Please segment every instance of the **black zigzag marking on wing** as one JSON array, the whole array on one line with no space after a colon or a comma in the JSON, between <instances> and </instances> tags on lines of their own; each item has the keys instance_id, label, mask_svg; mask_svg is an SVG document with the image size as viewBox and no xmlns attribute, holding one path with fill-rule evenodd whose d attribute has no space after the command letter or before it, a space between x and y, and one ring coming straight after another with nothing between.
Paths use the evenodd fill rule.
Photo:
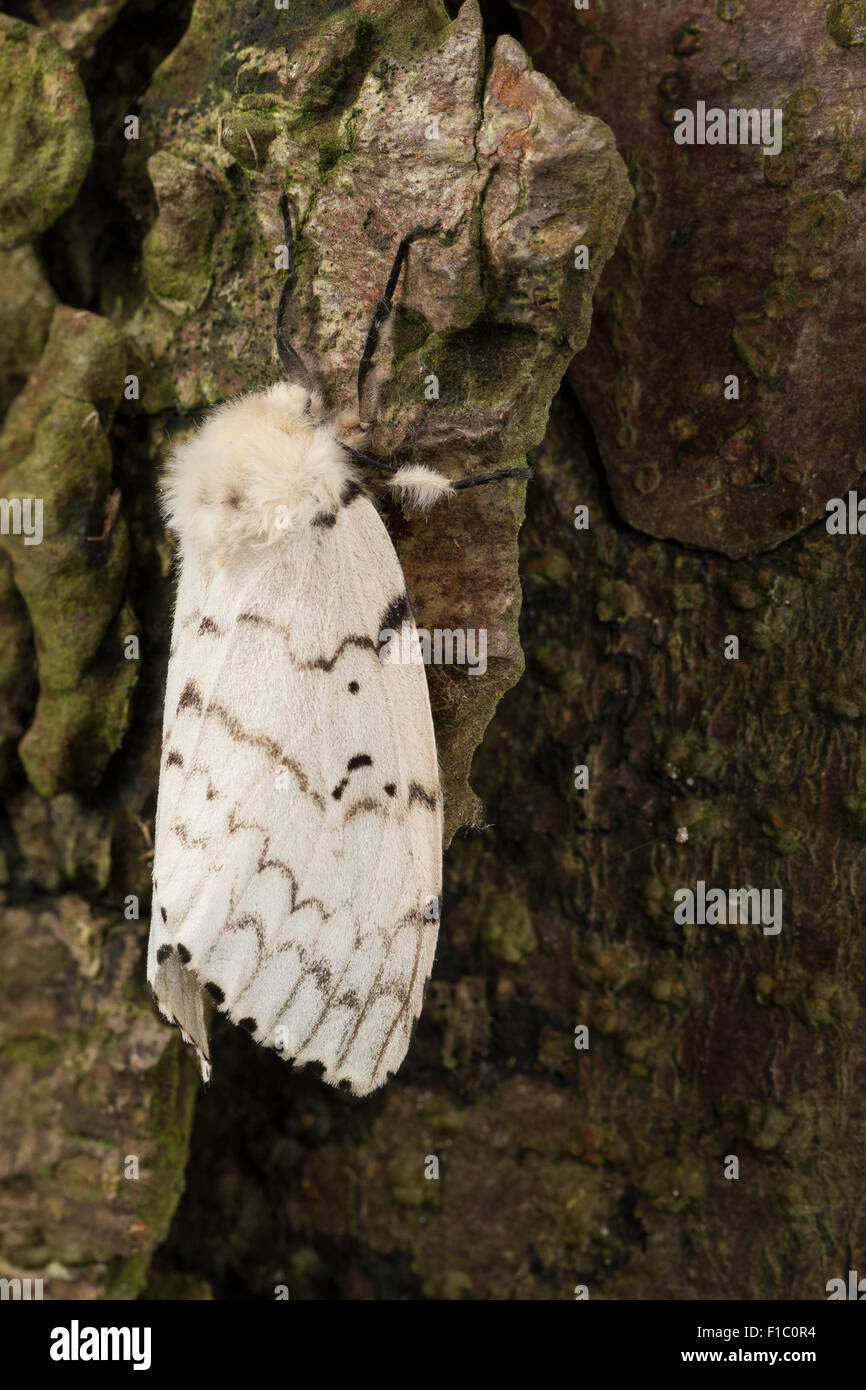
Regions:
<instances>
[{"instance_id":1,"label":"black zigzag marking on wing","mask_svg":"<svg viewBox=\"0 0 866 1390\"><path fill-rule=\"evenodd\" d=\"M390 602L384 611L379 622L379 632L386 630L399 630L404 622L409 622L412 618L412 610L408 595L405 591Z\"/></svg>"},{"instance_id":2,"label":"black zigzag marking on wing","mask_svg":"<svg viewBox=\"0 0 866 1390\"><path fill-rule=\"evenodd\" d=\"M201 714L203 719L210 718L219 720L228 735L234 742L261 749L275 765L291 772L302 794L308 797L322 812L325 808L325 800L318 791L311 787L309 777L299 763L285 752L276 741L267 734L246 730L238 718L223 706L212 701L204 708L200 689L191 678L186 684L178 702L178 714L182 709L190 708Z\"/></svg>"},{"instance_id":3,"label":"black zigzag marking on wing","mask_svg":"<svg viewBox=\"0 0 866 1390\"><path fill-rule=\"evenodd\" d=\"M310 660L300 660L290 648L288 655L289 660L297 669L309 671L313 670L332 671L340 658L346 650L353 648L370 651L375 654L378 650L377 644L369 637L359 634L350 634L343 638L331 655ZM246 612L238 615L237 621L264 627L289 643L291 634L287 628L260 614Z\"/></svg>"},{"instance_id":4,"label":"black zigzag marking on wing","mask_svg":"<svg viewBox=\"0 0 866 1390\"><path fill-rule=\"evenodd\" d=\"M409 807L416 803L423 804L428 810L434 810L438 807L439 801L438 792L431 792L427 790L418 783L414 781L409 784L408 795L408 803Z\"/></svg>"},{"instance_id":5,"label":"black zigzag marking on wing","mask_svg":"<svg viewBox=\"0 0 866 1390\"><path fill-rule=\"evenodd\" d=\"M383 819L391 820L392 817L387 806L370 797L361 797L347 809L343 819L343 825L345 826L358 815L367 812L374 812L381 815Z\"/></svg>"},{"instance_id":6,"label":"black zigzag marking on wing","mask_svg":"<svg viewBox=\"0 0 866 1390\"><path fill-rule=\"evenodd\" d=\"M401 1005L387 1036L385 1046L408 1006L417 972L423 928L427 923L422 913L413 908L401 917L389 935L383 959L353 1033L350 1045L372 1003L379 998L394 997ZM274 956L290 950L298 955L301 969L291 992L274 1021L275 1028L290 1008L298 991L306 981L312 980L323 995L327 993L332 979L330 968L317 956L312 956L299 942L283 942L268 951L264 938L264 926L258 914L247 913L227 922L225 930L233 931L254 930L257 944L257 958L255 967L239 994L239 998L248 991L261 971ZM420 926L416 957L408 994L401 986L381 983L382 974L392 945L399 931L410 921ZM269 858L270 837L262 826L252 823L234 822L232 814L231 831L254 830L263 835L263 842L257 865L257 872L273 869L285 876L290 883L292 903L288 917L306 907L316 908L324 924L346 904L341 904L330 913L319 900L310 898L297 902L297 879L290 866L283 861ZM315 1026L298 1048L300 1053L314 1035L327 1013L350 964L349 960L326 1000ZM205 958L203 965L218 945L216 941ZM354 920L356 939L360 931L360 924ZM338 1000L351 1007L350 1000Z\"/></svg>"},{"instance_id":7,"label":"black zigzag marking on wing","mask_svg":"<svg viewBox=\"0 0 866 1390\"><path fill-rule=\"evenodd\" d=\"M351 773L359 768L372 766L374 760L368 753L354 755L348 760L346 774L332 790L331 794L332 798L339 801L345 789L348 785Z\"/></svg>"},{"instance_id":8,"label":"black zigzag marking on wing","mask_svg":"<svg viewBox=\"0 0 866 1390\"><path fill-rule=\"evenodd\" d=\"M423 914L412 908L400 918L390 933L376 976L368 992L363 1006L356 1017L354 1027L337 1060L337 1068L342 1064L353 1046L361 1026L372 1004L380 998L390 996L397 998L401 1005L377 1057L371 1079L375 1078L385 1049L400 1018L408 1007L418 968L425 921ZM412 975L408 989L398 991L391 985L380 984L392 946L402 928L409 923L414 923L418 929L415 956ZM327 1011L327 1005L315 1026L301 1046L305 1046L320 1025Z\"/></svg>"},{"instance_id":9,"label":"black zigzag marking on wing","mask_svg":"<svg viewBox=\"0 0 866 1390\"><path fill-rule=\"evenodd\" d=\"M320 899L310 897L298 900L299 885L296 876L290 866L282 860L269 857L271 837L261 825L235 820L235 808L231 809L229 820L228 834L251 830L263 835L255 873L275 870L288 880L290 887L290 906L282 921L306 908L312 908L318 913L324 925L346 904L329 911ZM257 944L256 964L239 995L248 990L266 963L275 955L280 954L285 950L297 950L303 967L304 963L304 953L301 947L292 941L267 950L264 937L264 926L258 914L246 913L236 918L231 916L225 924L224 930L235 932L252 928L255 932ZM218 943L219 936L207 953L202 965L210 958ZM181 919L181 925L185 918L186 912Z\"/></svg>"},{"instance_id":10,"label":"black zigzag marking on wing","mask_svg":"<svg viewBox=\"0 0 866 1390\"><path fill-rule=\"evenodd\" d=\"M185 848L206 849L211 845L208 836L194 836L185 823L178 818L169 826L169 831L177 836Z\"/></svg>"},{"instance_id":11,"label":"black zigzag marking on wing","mask_svg":"<svg viewBox=\"0 0 866 1390\"><path fill-rule=\"evenodd\" d=\"M337 1060L337 1067L341 1064L353 1044L364 1018L372 1003L379 998L393 997L403 1004L406 998L405 992L391 984L379 985L392 944L402 927L410 921L421 922L423 927L423 917L415 909L411 909L398 920L387 940L383 958L362 1009L357 1017L351 1037ZM298 1055L309 1044L329 1012L333 1001L352 962L351 957L344 967L313 1026L297 1048ZM299 985L297 985L275 1021L275 1026L288 1010Z\"/></svg>"}]
</instances>

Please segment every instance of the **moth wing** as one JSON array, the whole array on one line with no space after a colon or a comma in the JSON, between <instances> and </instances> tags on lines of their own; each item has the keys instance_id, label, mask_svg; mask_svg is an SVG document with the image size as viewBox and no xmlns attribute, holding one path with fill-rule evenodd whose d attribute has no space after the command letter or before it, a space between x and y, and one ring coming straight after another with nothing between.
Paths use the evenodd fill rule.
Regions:
<instances>
[{"instance_id":1,"label":"moth wing","mask_svg":"<svg viewBox=\"0 0 866 1390\"><path fill-rule=\"evenodd\" d=\"M433 963L441 892L441 797L427 685L400 566L387 532L370 500L350 489L347 505L271 546L249 547L215 571L184 558L168 681L154 867L154 901L148 975L163 1012L172 1014L206 1059L200 1019L202 989L240 1026L296 1064L320 1063L324 1080L363 1095L381 1085L404 1058ZM396 637L382 661L378 655L383 628Z\"/></svg>"}]
</instances>

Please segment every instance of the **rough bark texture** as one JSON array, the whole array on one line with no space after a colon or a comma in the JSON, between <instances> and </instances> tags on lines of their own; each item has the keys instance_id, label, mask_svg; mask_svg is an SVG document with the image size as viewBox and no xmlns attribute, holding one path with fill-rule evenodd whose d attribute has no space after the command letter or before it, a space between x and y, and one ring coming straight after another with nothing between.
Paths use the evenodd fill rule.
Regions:
<instances>
[{"instance_id":1,"label":"rough bark texture","mask_svg":"<svg viewBox=\"0 0 866 1390\"><path fill-rule=\"evenodd\" d=\"M282 1282L299 1298L570 1299L579 1283L596 1299L823 1299L826 1281L862 1264L866 1179L862 1005L865 959L859 903L866 888L864 777L856 707L831 695L838 658L827 658L828 630L851 672L863 668L864 634L856 614L865 595L859 537L831 538L817 528L756 564L693 552L626 529L612 509L583 419L567 387L557 401L529 490L522 539L524 678L504 699L473 768L492 828L451 845L446 883L447 927L408 1073L369 1106L355 1107L309 1083L291 1089L273 1059L264 1072L252 1043L240 1053L229 1034L216 1038L216 1084L201 1103L180 1216L154 1270L154 1292L175 1286L161 1278L205 1273L223 1296L262 1297ZM782 887L783 931L766 937L759 926L677 926L672 893L703 878L708 885ZM724 661L723 636L740 634L741 660ZM439 1155L440 1182L423 1181L425 1155ZM574 765L589 764L590 790L574 790ZM574 530L575 505L590 506L590 531ZM577 1025L589 1027L589 1049L574 1050ZM838 592L851 594L850 619L839 617ZM739 1179L725 1178L731 1155L739 1160Z\"/></svg>"},{"instance_id":2,"label":"rough bark texture","mask_svg":"<svg viewBox=\"0 0 866 1390\"><path fill-rule=\"evenodd\" d=\"M366 328L400 235L419 222L432 230L413 246L401 290L373 453L431 463L455 475L521 463L543 436L552 394L588 332L593 290L632 201L625 169L605 124L572 108L508 34L487 45L475 0L450 17L438 0L272 5L201 0L193 6L18 7L4 22L3 60L14 67L18 107L35 106L49 130L23 116L5 126L2 159L27 173L27 131L49 151L53 182L22 179L3 255L16 280L0 306L2 387L10 404L0 445L0 489L6 499L42 499L45 532L40 545L3 535L1 685L8 704L0 729L5 815L3 1102L10 1144L0 1179L0 1259L10 1272L45 1277L49 1294L135 1296L179 1194L195 1089L193 1067L151 1013L144 993L142 954L171 588L171 550L158 519L155 482L167 442L191 428L202 407L274 380L273 313L281 281L279 193L288 190L296 224L299 279L288 328L334 406L349 403ZM471 678L457 668L430 670L449 834L479 816L469 766L500 697L521 675L517 533L524 511L520 484L470 493L442 515L424 521L388 514L421 627L487 629L488 672ZM314 1098L375 1161L377 1143L395 1144L388 1107L419 1110L430 1086L416 1070L396 1098L350 1117L331 1096ZM493 954L513 963L538 948L525 906L502 890L484 903ZM432 1191L401 1133L393 1216ZM236 1273L203 1257L187 1289L248 1276L250 1228L242 1229ZM270 1072L261 1052L262 1077L296 1097L271 1112L270 1142L279 1150L283 1114L307 1105L304 1083ZM476 983L450 988L441 974L429 1012L445 1019L475 997ZM248 1058L241 1035L221 1042L218 1066L234 1087ZM435 1259L427 1281L429 1297L451 1297L461 1289ZM58 115L43 92L48 61L67 85ZM290 1250L279 1243L258 1273L273 1282ZM446 1076L466 1050L459 1028L450 1040ZM136 70L125 56L137 32L144 36ZM89 166L88 95L98 139ZM82 1203L97 1213L82 1237ZM292 1240L317 1235L305 1217Z\"/></svg>"},{"instance_id":3,"label":"rough bark texture","mask_svg":"<svg viewBox=\"0 0 866 1390\"><path fill-rule=\"evenodd\" d=\"M277 11L251 4L190 7L129 3L98 41L74 0L52 34L79 58L100 150L75 200L36 247L22 241L0 305L0 378L10 400L2 464L22 487L34 469L55 511L44 542L55 585L9 537L0 585L5 884L0 1273L45 1274L48 1292L168 1298L291 1298L571 1299L578 1284L593 1298L823 1299L827 1280L866 1266L866 1049L863 1028L866 795L862 536L829 535L819 516L859 476L862 307L863 4L748 1L489 5L484 56L476 10L422 3L293 4L291 42L275 42ZM122 915L131 894L145 906L172 558L157 519L154 490L166 429L177 437L199 406L270 378L277 191L287 185L301 226L294 339L340 402L398 232L429 214L443 229L411 251L377 447L461 471L518 458L541 437L549 394L587 330L589 297L628 197L606 130L576 114L546 79L617 132L637 190L635 210L607 275L590 346L576 357L534 461L520 544L524 677L503 697L471 768L488 825L452 842L437 966L414 1047L398 1078L370 1101L354 1104L218 1024L213 1086L199 1095L184 1178L196 1072L152 1015L141 988L142 925ZM519 674L516 491L471 497L423 523L389 513L421 622L489 626L500 644L484 684L437 671L432 682L453 826L473 814L466 773L496 703ZM774 166L758 151L674 147L669 108L696 103L784 107L786 144ZM783 927L678 925L673 894L697 884L783 889ZM139 632L143 649L134 680L110 645ZM68 581L86 595L79 625L63 605ZM118 133L140 95L141 142ZM79 674L100 692L90 704L69 697ZM123 371L140 377L140 402L123 400ZM545 76L529 73L515 38L519 30ZM738 403L720 396L728 371L742 377ZM573 270L576 244L590 246L590 271ZM123 1178L125 1155L141 1157L139 1182ZM440 144L423 132L438 113Z\"/></svg>"},{"instance_id":4,"label":"rough bark texture","mask_svg":"<svg viewBox=\"0 0 866 1390\"><path fill-rule=\"evenodd\" d=\"M616 506L623 518L643 531L738 557L771 548L823 516L826 501L854 486L866 467L864 394L857 389L866 347L866 124L863 102L864 5L857 3L817 4L807 0L660 0L637 6L629 0L592 0L578 11L570 0L517 0L525 42L534 59L568 97L608 121L626 159L637 196L622 241L600 286L590 351L574 363L569 377L592 422ZM678 145L672 137L675 111L695 108L699 100L709 109L778 109L782 114L782 153L766 157L759 145ZM725 399L725 378L739 377L739 400Z\"/></svg>"}]
</instances>

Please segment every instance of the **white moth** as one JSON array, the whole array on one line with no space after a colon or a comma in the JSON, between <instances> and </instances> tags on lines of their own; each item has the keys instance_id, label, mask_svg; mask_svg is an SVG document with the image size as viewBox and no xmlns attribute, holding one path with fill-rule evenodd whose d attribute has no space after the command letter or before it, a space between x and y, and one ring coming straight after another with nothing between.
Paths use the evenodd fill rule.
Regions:
<instances>
[{"instance_id":1,"label":"white moth","mask_svg":"<svg viewBox=\"0 0 866 1390\"><path fill-rule=\"evenodd\" d=\"M414 645L418 641L400 564L379 514L359 480L357 462L372 463L353 446L364 440L373 392L372 363L408 246L422 231L417 229L402 240L384 295L375 312L359 374L357 410L328 418L306 368L281 331L283 311L295 277L291 267L277 313L277 352L292 381L222 404L170 459L164 497L165 515L178 540L180 572L166 690L156 827L148 979L160 1012L196 1048L205 1081L211 1074L206 1012L212 1004L255 1039L300 1066L318 1063L324 1081L363 1096L380 1086L402 1063L420 1013L436 947L441 893L442 797L424 665L386 659L383 635L409 624ZM420 507L490 478L528 475L516 469L454 483L426 468L376 465L405 499ZM287 203L282 201L287 247L293 246Z\"/></svg>"}]
</instances>

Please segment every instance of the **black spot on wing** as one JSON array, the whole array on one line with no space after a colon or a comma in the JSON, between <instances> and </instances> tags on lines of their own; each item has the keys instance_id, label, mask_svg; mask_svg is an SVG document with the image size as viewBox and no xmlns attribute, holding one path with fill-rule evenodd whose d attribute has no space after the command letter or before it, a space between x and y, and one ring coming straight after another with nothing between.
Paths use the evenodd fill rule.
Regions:
<instances>
[{"instance_id":1,"label":"black spot on wing","mask_svg":"<svg viewBox=\"0 0 866 1390\"><path fill-rule=\"evenodd\" d=\"M159 947L156 953L156 959L158 964L163 964L173 952L173 947L170 945L164 945Z\"/></svg>"},{"instance_id":2,"label":"black spot on wing","mask_svg":"<svg viewBox=\"0 0 866 1390\"><path fill-rule=\"evenodd\" d=\"M325 1064L317 1059L303 1064L299 1069L310 1072L315 1078L321 1080L326 1070Z\"/></svg>"},{"instance_id":3,"label":"black spot on wing","mask_svg":"<svg viewBox=\"0 0 866 1390\"><path fill-rule=\"evenodd\" d=\"M321 512L316 514L312 520L311 525L322 528L332 528L336 523L336 513Z\"/></svg>"},{"instance_id":4,"label":"black spot on wing","mask_svg":"<svg viewBox=\"0 0 866 1390\"><path fill-rule=\"evenodd\" d=\"M166 759L166 766L169 767L174 766L183 767L184 763L182 755L176 749L170 749Z\"/></svg>"},{"instance_id":5,"label":"black spot on wing","mask_svg":"<svg viewBox=\"0 0 866 1390\"><path fill-rule=\"evenodd\" d=\"M197 635L200 636L211 634L218 635L222 635L221 630L213 619L206 616L202 618L197 631Z\"/></svg>"},{"instance_id":6,"label":"black spot on wing","mask_svg":"<svg viewBox=\"0 0 866 1390\"><path fill-rule=\"evenodd\" d=\"M203 699L202 694L197 684L193 679L189 679L186 683L182 691L179 699L177 708L178 712L187 708L191 708L201 713L203 706Z\"/></svg>"},{"instance_id":7,"label":"black spot on wing","mask_svg":"<svg viewBox=\"0 0 866 1390\"><path fill-rule=\"evenodd\" d=\"M361 767L372 766L373 760L371 756L366 753L351 756L347 764L347 773L332 791L332 797L339 801L349 781L349 775L354 771Z\"/></svg>"},{"instance_id":8,"label":"black spot on wing","mask_svg":"<svg viewBox=\"0 0 866 1390\"><path fill-rule=\"evenodd\" d=\"M344 507L348 506L360 496L366 496L365 492L362 486L354 480L349 480L344 485L340 495L340 504Z\"/></svg>"},{"instance_id":9,"label":"black spot on wing","mask_svg":"<svg viewBox=\"0 0 866 1390\"><path fill-rule=\"evenodd\" d=\"M349 682L348 687L349 692L354 694L358 692L360 688L358 681L352 680L354 681Z\"/></svg>"},{"instance_id":10,"label":"black spot on wing","mask_svg":"<svg viewBox=\"0 0 866 1390\"><path fill-rule=\"evenodd\" d=\"M225 996L224 992L218 985L213 982L207 982L204 987L218 1006L224 1002Z\"/></svg>"},{"instance_id":11,"label":"black spot on wing","mask_svg":"<svg viewBox=\"0 0 866 1390\"><path fill-rule=\"evenodd\" d=\"M380 618L379 627L379 632L386 630L395 631L402 627L403 623L412 619L412 612L408 594L405 592L391 601Z\"/></svg>"},{"instance_id":12,"label":"black spot on wing","mask_svg":"<svg viewBox=\"0 0 866 1390\"><path fill-rule=\"evenodd\" d=\"M395 796L396 792L396 785L393 783L389 783L384 785L384 789L387 795L391 797Z\"/></svg>"},{"instance_id":13,"label":"black spot on wing","mask_svg":"<svg viewBox=\"0 0 866 1390\"><path fill-rule=\"evenodd\" d=\"M161 906L160 910L161 916L164 923L167 921L167 912L165 908Z\"/></svg>"},{"instance_id":14,"label":"black spot on wing","mask_svg":"<svg viewBox=\"0 0 866 1390\"><path fill-rule=\"evenodd\" d=\"M253 1017L246 1017L238 1021L238 1027L252 1034L256 1032L258 1027L257 1022Z\"/></svg>"},{"instance_id":15,"label":"black spot on wing","mask_svg":"<svg viewBox=\"0 0 866 1390\"><path fill-rule=\"evenodd\" d=\"M438 805L438 793L429 791L424 788L417 782L411 782L409 786L408 803L410 807L417 802L423 804L428 810L435 810Z\"/></svg>"},{"instance_id":16,"label":"black spot on wing","mask_svg":"<svg viewBox=\"0 0 866 1390\"><path fill-rule=\"evenodd\" d=\"M188 964L191 959L191 954L187 948L182 944L178 943L177 948L177 952L180 959L184 965Z\"/></svg>"}]
</instances>

